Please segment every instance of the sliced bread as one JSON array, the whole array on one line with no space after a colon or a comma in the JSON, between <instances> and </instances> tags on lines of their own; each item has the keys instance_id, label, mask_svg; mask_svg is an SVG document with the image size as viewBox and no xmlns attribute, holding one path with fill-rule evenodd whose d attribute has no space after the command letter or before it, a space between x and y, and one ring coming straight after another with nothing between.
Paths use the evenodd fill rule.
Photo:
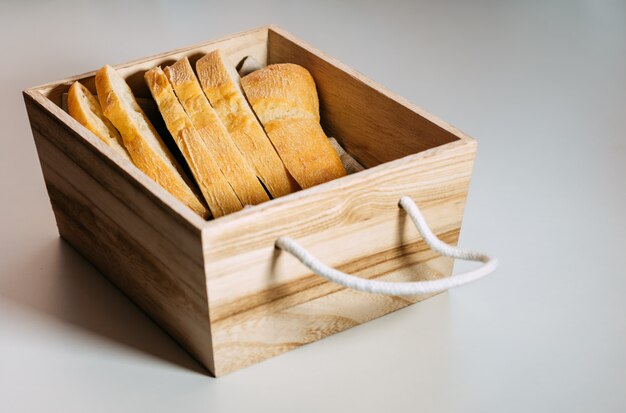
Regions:
<instances>
[{"instance_id":1,"label":"sliced bread","mask_svg":"<svg viewBox=\"0 0 626 413\"><path fill-rule=\"evenodd\" d=\"M98 97L103 113L119 131L124 145L135 165L148 176L198 214L205 218L209 218L209 212L192 189L188 180L152 125L148 118L138 104L129 86L116 70L107 64L96 73L96 86Z\"/></svg>"}]
</instances>

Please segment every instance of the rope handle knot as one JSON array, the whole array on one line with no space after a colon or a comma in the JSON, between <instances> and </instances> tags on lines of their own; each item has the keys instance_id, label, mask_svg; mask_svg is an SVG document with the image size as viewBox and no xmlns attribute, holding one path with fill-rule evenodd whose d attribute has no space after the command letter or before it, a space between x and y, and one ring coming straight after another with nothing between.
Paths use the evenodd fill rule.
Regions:
<instances>
[{"instance_id":1,"label":"rope handle knot","mask_svg":"<svg viewBox=\"0 0 626 413\"><path fill-rule=\"evenodd\" d=\"M408 296L439 292L475 281L493 272L498 267L498 260L484 253L471 250L465 250L448 244L440 240L431 230L418 207L409 196L401 196L398 205L406 211L422 237L430 249L444 256L462 260L479 262L483 264L479 268L463 273L434 280L406 282L391 282L365 279L342 272L326 265L320 261L290 237L284 236L279 237L275 243L276 247L292 255L316 274L328 280L349 288L364 292L400 296Z\"/></svg>"}]
</instances>

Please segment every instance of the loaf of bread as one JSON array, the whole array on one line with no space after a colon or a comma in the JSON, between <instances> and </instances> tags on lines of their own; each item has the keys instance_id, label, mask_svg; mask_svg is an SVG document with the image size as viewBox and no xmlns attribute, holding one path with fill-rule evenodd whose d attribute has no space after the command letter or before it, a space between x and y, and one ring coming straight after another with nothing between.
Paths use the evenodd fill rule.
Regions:
<instances>
[{"instance_id":1,"label":"loaf of bread","mask_svg":"<svg viewBox=\"0 0 626 413\"><path fill-rule=\"evenodd\" d=\"M124 145L135 165L148 176L198 214L205 218L209 218L209 212L191 188L191 183L186 177L145 114L137 103L131 89L122 77L111 67L106 65L96 73L96 86L98 97L103 113L119 131Z\"/></svg>"},{"instance_id":2,"label":"loaf of bread","mask_svg":"<svg viewBox=\"0 0 626 413\"><path fill-rule=\"evenodd\" d=\"M70 115L104 142L112 148L122 157L127 160L132 162L123 144L122 138L111 122L104 116L100 104L97 99L85 86L78 82L74 82L69 89L67 97L67 109Z\"/></svg>"},{"instance_id":3,"label":"loaf of bread","mask_svg":"<svg viewBox=\"0 0 626 413\"><path fill-rule=\"evenodd\" d=\"M346 172L338 155L320 126L319 103L315 83L309 72L303 67L293 64L274 64L253 72L241 79L241 85L250 104L288 170L302 188L307 188L346 175Z\"/></svg>"},{"instance_id":4,"label":"loaf of bread","mask_svg":"<svg viewBox=\"0 0 626 413\"><path fill-rule=\"evenodd\" d=\"M268 195L258 179L254 170L232 140L228 132L215 111L211 106L205 95L187 58L185 58L167 67L164 71L178 98L209 153L213 155L219 168L243 205L253 205L269 200Z\"/></svg>"},{"instance_id":5,"label":"loaf of bread","mask_svg":"<svg viewBox=\"0 0 626 413\"><path fill-rule=\"evenodd\" d=\"M274 198L296 191L299 187L290 175L274 147L268 138L245 99L239 86L239 76L234 67L223 59L219 49L201 58L196 64L196 70L203 90L236 145L255 170L257 175Z\"/></svg>"},{"instance_id":6,"label":"loaf of bread","mask_svg":"<svg viewBox=\"0 0 626 413\"><path fill-rule=\"evenodd\" d=\"M167 127L186 160L214 217L219 217L243 208L242 204L220 169L214 157L215 152L210 149L198 133L189 117L178 100L172 87L160 66L145 72L145 80L159 108Z\"/></svg>"}]
</instances>

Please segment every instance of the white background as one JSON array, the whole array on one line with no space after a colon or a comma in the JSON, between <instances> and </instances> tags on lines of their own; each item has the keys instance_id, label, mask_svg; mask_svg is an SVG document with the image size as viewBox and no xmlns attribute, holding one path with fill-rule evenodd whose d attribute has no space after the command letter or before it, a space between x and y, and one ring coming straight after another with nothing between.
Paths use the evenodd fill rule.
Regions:
<instances>
[{"instance_id":1,"label":"white background","mask_svg":"<svg viewBox=\"0 0 626 413\"><path fill-rule=\"evenodd\" d=\"M626 5L621 1L507 2L412 2L373 1L356 4L326 1L247 3L239 0L226 3L158 1L114 6L112 2L2 2L0 16L1 73L0 150L0 411L94 412L107 411L245 412L402 411L525 412L529 411L626 412L626 184ZM460 244L493 252L503 262L496 275L219 379L209 378L194 360L58 236L20 93L28 87L221 36L268 23L281 26L478 139L479 146Z\"/></svg>"}]
</instances>

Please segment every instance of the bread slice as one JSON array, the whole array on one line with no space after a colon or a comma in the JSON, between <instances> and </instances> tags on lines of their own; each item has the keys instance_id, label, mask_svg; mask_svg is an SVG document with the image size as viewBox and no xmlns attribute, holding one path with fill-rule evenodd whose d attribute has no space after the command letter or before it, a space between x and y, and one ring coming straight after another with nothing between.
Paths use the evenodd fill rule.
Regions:
<instances>
[{"instance_id":1,"label":"bread slice","mask_svg":"<svg viewBox=\"0 0 626 413\"><path fill-rule=\"evenodd\" d=\"M67 109L70 115L104 142L116 151L120 156L129 161L132 162L128 153L124 147L122 139L119 133L108 119L103 114L100 104L95 96L82 84L76 80L69 89L67 96Z\"/></svg>"},{"instance_id":2,"label":"bread slice","mask_svg":"<svg viewBox=\"0 0 626 413\"><path fill-rule=\"evenodd\" d=\"M223 174L205 141L200 137L191 120L176 97L175 93L164 72L159 66L145 73L145 80L158 106L167 127L188 163L195 178L214 217L219 217L242 209L243 206L233 189Z\"/></svg>"},{"instance_id":3,"label":"bread slice","mask_svg":"<svg viewBox=\"0 0 626 413\"><path fill-rule=\"evenodd\" d=\"M338 155L320 126L319 103L314 80L308 71L302 67L294 64L275 64L253 72L241 79L241 85L249 102L288 170L302 188L307 188L346 175L346 172Z\"/></svg>"},{"instance_id":4,"label":"bread slice","mask_svg":"<svg viewBox=\"0 0 626 413\"><path fill-rule=\"evenodd\" d=\"M189 62L187 57L164 69L165 73L179 100L209 152L212 154L224 176L243 205L254 205L269 200L268 196L256 175L255 171L237 148L216 112L212 107L204 94Z\"/></svg>"},{"instance_id":5,"label":"bread slice","mask_svg":"<svg viewBox=\"0 0 626 413\"><path fill-rule=\"evenodd\" d=\"M286 118L273 120L265 124L265 128L275 145L277 150L285 160L285 164L302 188L308 188L337 178L346 175L341 159L324 133L318 121L311 119Z\"/></svg>"},{"instance_id":6,"label":"bread slice","mask_svg":"<svg viewBox=\"0 0 626 413\"><path fill-rule=\"evenodd\" d=\"M239 83L239 76L234 67L225 61L218 49L201 58L196 64L196 70L203 90L236 145L255 170L257 175L274 198L296 191L299 187L290 175L278 154L259 123L243 95Z\"/></svg>"},{"instance_id":7,"label":"bread slice","mask_svg":"<svg viewBox=\"0 0 626 413\"><path fill-rule=\"evenodd\" d=\"M198 214L205 218L209 218L209 212L191 188L175 160L165 145L149 120L137 103L131 89L122 77L111 67L106 65L96 73L96 87L99 100L104 114L120 132L124 145L135 165L148 176Z\"/></svg>"}]
</instances>

